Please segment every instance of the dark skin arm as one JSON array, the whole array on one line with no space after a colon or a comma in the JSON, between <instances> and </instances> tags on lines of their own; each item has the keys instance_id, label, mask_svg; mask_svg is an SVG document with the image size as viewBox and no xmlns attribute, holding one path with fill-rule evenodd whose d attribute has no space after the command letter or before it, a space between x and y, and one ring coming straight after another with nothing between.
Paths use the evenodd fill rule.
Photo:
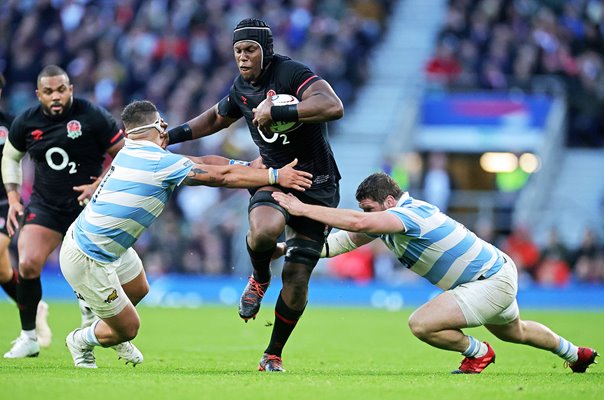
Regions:
<instances>
[{"instance_id":1,"label":"dark skin arm","mask_svg":"<svg viewBox=\"0 0 604 400\"><path fill-rule=\"evenodd\" d=\"M229 126L238 119L220 116L218 112L218 104L214 105L214 106L188 122L189 125L192 131L192 139L195 139L211 135Z\"/></svg>"},{"instance_id":2,"label":"dark skin arm","mask_svg":"<svg viewBox=\"0 0 604 400\"><path fill-rule=\"evenodd\" d=\"M339 119L343 117L344 113L343 104L331 87L327 81L320 80L311 84L303 94L300 102L297 106L298 118L300 122L315 123L325 122ZM258 108L254 109L254 124L259 127L265 133L270 133L269 128L272 123L271 110L273 104L269 95L267 98Z\"/></svg>"}]
</instances>

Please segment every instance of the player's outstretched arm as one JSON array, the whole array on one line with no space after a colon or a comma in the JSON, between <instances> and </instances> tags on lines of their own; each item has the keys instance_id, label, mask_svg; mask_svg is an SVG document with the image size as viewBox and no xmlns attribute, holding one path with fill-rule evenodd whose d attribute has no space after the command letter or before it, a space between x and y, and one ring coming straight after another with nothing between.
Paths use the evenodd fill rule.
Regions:
<instances>
[{"instance_id":1,"label":"player's outstretched arm","mask_svg":"<svg viewBox=\"0 0 604 400\"><path fill-rule=\"evenodd\" d=\"M277 184L284 187L302 191L310 187L312 183L311 179L312 175L307 172L295 170L293 167L297 164L297 158L293 161L280 169L258 169L236 164L220 166L201 164L195 164L183 182L186 185L197 185L218 186L234 188L252 188L261 186Z\"/></svg>"},{"instance_id":2,"label":"player's outstretched arm","mask_svg":"<svg viewBox=\"0 0 604 400\"><path fill-rule=\"evenodd\" d=\"M352 232L357 232L377 234L384 233L398 233L404 231L404 225L398 217L389 212L385 211L365 213L354 210L332 208L313 205L303 203L293 195L279 192L273 192L272 195L286 211L293 215L302 216L315 220L333 227Z\"/></svg>"}]
</instances>

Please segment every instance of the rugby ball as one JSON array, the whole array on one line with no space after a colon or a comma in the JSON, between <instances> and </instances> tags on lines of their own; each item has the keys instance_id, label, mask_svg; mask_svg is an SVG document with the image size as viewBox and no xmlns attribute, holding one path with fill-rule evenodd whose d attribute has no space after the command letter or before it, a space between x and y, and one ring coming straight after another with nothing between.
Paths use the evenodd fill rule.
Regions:
<instances>
[{"instance_id":1,"label":"rugby ball","mask_svg":"<svg viewBox=\"0 0 604 400\"><path fill-rule=\"evenodd\" d=\"M272 102L274 106L294 105L299 103L299 100L295 96L288 94L276 94L271 97ZM274 121L270 128L272 132L280 133L290 131L295 129L302 123L296 122L292 122ZM262 104L265 100L259 104Z\"/></svg>"}]
</instances>

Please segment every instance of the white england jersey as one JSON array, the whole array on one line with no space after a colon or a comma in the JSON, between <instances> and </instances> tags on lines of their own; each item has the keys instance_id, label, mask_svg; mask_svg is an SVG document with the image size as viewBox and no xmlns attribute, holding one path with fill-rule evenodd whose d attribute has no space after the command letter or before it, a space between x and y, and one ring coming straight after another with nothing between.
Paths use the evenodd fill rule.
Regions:
<instances>
[{"instance_id":1,"label":"white england jersey","mask_svg":"<svg viewBox=\"0 0 604 400\"><path fill-rule=\"evenodd\" d=\"M193 165L192 161L180 155L174 154L149 141L126 139L125 144L113 161L109 171L95 192L91 201L75 221L74 230L74 239L82 251L92 259L102 262L111 262L116 260L134 244L146 228L150 226L161 213L174 189L184 180Z\"/></svg>"},{"instance_id":2,"label":"white england jersey","mask_svg":"<svg viewBox=\"0 0 604 400\"><path fill-rule=\"evenodd\" d=\"M445 290L453 288L461 284L476 280L482 276L486 278L497 272L505 262L503 253L494 246L482 240L460 223L441 213L437 207L428 203L414 199L405 192L395 207L387 210L402 220L405 227L405 232L379 235L388 248L395 253L401 263L414 272L423 277L435 285Z\"/></svg>"}]
</instances>

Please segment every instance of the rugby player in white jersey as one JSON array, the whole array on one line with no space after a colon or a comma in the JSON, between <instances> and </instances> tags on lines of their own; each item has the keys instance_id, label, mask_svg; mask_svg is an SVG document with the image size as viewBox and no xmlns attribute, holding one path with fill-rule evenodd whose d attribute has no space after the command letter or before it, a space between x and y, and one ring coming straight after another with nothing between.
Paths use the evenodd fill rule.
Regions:
<instances>
[{"instance_id":1,"label":"rugby player in white jersey","mask_svg":"<svg viewBox=\"0 0 604 400\"><path fill-rule=\"evenodd\" d=\"M576 346L538 322L521 320L516 299L518 284L516 267L510 257L428 203L411 198L407 192L403 192L392 178L383 173L374 173L367 178L357 187L356 198L360 207L365 213L353 210L327 208L303 203L293 196L274 191L273 196L290 214L310 218L342 230L329 235L322 257L331 257L350 251L379 237L406 267L445 291L414 311L408 322L412 333L421 340L437 348L459 352L466 356L455 373L480 373L495 360L495 352L489 344L463 333L462 328L484 326L499 339L509 342L524 344L552 352L563 358L573 372L585 372L598 355L594 349ZM281 253L285 250L284 244L280 244Z\"/></svg>"},{"instance_id":2,"label":"rugby player in white jersey","mask_svg":"<svg viewBox=\"0 0 604 400\"><path fill-rule=\"evenodd\" d=\"M249 188L275 184L303 191L311 186L311 174L293 169L297 159L280 169L258 169L234 163L220 156L189 157L167 152L167 126L152 103L147 101L136 101L125 107L121 117L126 129L127 138L123 149L114 159L109 170L88 204L67 231L60 254L61 270L78 297L86 301L99 319L87 328L77 329L68 334L66 342L76 367L97 368L93 350L95 346L113 347L121 358L134 365L143 362L143 355L130 341L136 337L141 322L134 306L148 293L149 287L142 263L132 246L144 231L161 213L174 189L181 184Z\"/></svg>"}]
</instances>

